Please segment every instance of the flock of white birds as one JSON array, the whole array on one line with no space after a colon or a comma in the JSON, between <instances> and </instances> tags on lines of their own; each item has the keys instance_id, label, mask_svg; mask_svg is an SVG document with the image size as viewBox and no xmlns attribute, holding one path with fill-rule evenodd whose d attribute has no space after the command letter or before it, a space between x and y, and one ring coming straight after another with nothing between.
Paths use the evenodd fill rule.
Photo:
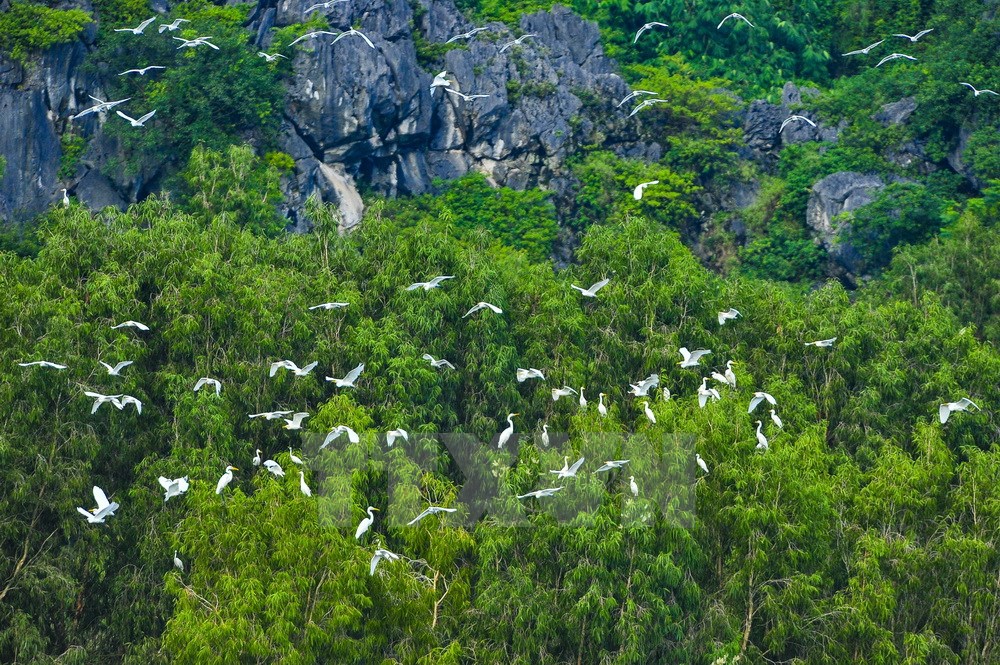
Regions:
<instances>
[{"instance_id":1,"label":"flock of white birds","mask_svg":"<svg viewBox=\"0 0 1000 665\"><path fill-rule=\"evenodd\" d=\"M718 389L707 385L710 380L730 389L736 389L737 381L730 359L724 372L713 371L703 380L696 394L700 409L722 397ZM109 501L101 487L93 486L96 508L77 508L89 523L102 523L119 508L119 503ZM105 403L121 410L131 403L141 415L143 402L132 396L123 394L103 394L85 389L84 396L93 399L92 415ZM357 37L373 50L377 47L365 34L353 28L344 32L314 31L298 37L289 46L327 36L333 37L331 45L346 37ZM249 418L282 419L286 430L300 430L308 412L272 411L249 414ZM630 118L649 106L669 101L648 90L634 90L616 104L618 108L635 99L646 95L629 113ZM454 88L446 70L435 76L430 86L431 95L439 88L468 102L489 96L464 93ZM190 486L188 477L171 479L160 477L165 502L186 492ZM319 363L313 362L301 367L289 359L270 364L269 377L284 369L299 377L308 375ZM701 360L713 352L707 349L690 350L681 346L679 367L687 369L699 368ZM952 413L979 407L966 397L958 401L940 404L939 421L945 424ZM342 378L325 377L339 389L354 388L366 365L361 363ZM631 386L629 393L636 397L649 397L649 391L659 386L659 375L653 374ZM71 117L75 119L94 113L102 114L130 100L105 101L92 96L95 105ZM586 462L582 456L571 465L566 457L562 469L549 471L559 480L575 477ZM329 431L320 451L344 434L354 444L360 440L358 434L345 424ZM171 37L181 43L177 49L205 47L219 50L208 35L191 38ZM563 386L550 390L553 401L576 394L581 408L587 407L584 390ZM436 289L455 276L442 275L425 282L417 282L405 287L407 291ZM286 475L280 465L272 459L263 459L259 448L252 462L278 477ZM497 444L500 449L515 435L514 418L521 414L509 413L506 419L508 426L498 435ZM374 522L377 508L369 506L355 533L356 539L361 539ZM545 380L544 372L536 368L517 368L516 381ZM593 298L611 281L605 278L586 288L572 284L582 297ZM748 408L750 414L763 402L776 407L776 398L765 392L754 392ZM468 310L462 319L486 309L494 315L503 315L501 307L487 302L479 302ZM398 560L401 556L377 547L371 561L370 574L382 560ZM134 127L140 128L156 114L155 108L135 119L120 111L115 112ZM210 386L220 396L223 382L211 377L201 377L194 386L194 392ZM216 493L221 495L239 469L229 465L217 482ZM756 420L756 448L763 452L769 450L769 441L763 430L763 420ZM551 497L564 488L560 486L540 489L516 497L520 499ZM454 512L454 508L430 506L407 524L413 525L429 515ZM448 39L447 43L471 39L490 28L477 27ZM498 46L499 54L520 45L536 34L526 34ZM438 369L456 369L450 361L423 354L422 358ZM623 468L630 460L607 460L594 474ZM101 361L110 376L119 376L133 361L122 361L113 366ZM20 363L22 367L34 366L62 370L67 365L40 360ZM645 32L670 26L661 22L648 22L635 33L634 45ZM134 74L144 76L151 71L167 69L161 65L124 70L119 76ZM730 19L755 27L751 21L739 13L730 13L716 27L721 30ZM134 28L115 29L139 36L155 21L155 17L144 21ZM742 316L737 309L718 312L719 326ZM792 122L805 122L815 127L815 123L803 115L790 115L781 124L779 134ZM187 19L179 18L158 28L159 33L178 31ZM400 429L387 433L387 445L391 447L396 439L410 440L407 431ZM638 184L633 191L634 200L641 200L645 189L660 183L655 180ZM347 302L329 302L313 306L309 310L329 310L347 307ZM842 56L866 55L883 43L884 39ZM917 60L911 55L892 53L880 59L876 67L895 59ZM347 0L332 0L310 6L305 13L328 8ZM148 327L136 321L128 321L112 327L149 331ZM837 337L804 343L819 348L831 348L836 341ZM259 51L258 56L269 62L287 58L284 54ZM914 43L933 30L928 28L913 35L893 34ZM647 399L642 401L643 414L653 425L657 421ZM598 413L603 417L607 416L606 392L599 394ZM300 469L300 490L306 497L313 494ZM770 408L770 420L779 430L784 426L775 409ZM708 464L696 453L694 462L705 474L709 473ZM991 90L979 90L969 83L960 82L976 95L997 93ZM639 497L639 489L634 476L629 476L629 483L632 496ZM548 426L543 422L541 440L546 447L549 441ZM302 460L289 447L292 463L303 465ZM174 566L183 571L183 563L174 552ZM664 401L672 398L670 391L664 387L661 394ZM67 193L63 190L63 205L69 204Z\"/></svg>"}]
</instances>

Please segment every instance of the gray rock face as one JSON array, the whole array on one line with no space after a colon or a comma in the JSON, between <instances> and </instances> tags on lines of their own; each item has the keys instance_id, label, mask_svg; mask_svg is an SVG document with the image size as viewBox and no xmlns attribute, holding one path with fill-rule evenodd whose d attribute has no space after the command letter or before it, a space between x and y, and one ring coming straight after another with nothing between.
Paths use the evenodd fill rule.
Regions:
<instances>
[{"instance_id":1,"label":"gray rock face","mask_svg":"<svg viewBox=\"0 0 1000 665\"><path fill-rule=\"evenodd\" d=\"M895 102L883 105L880 110L872 118L886 127L905 123L918 106L914 97L906 97Z\"/></svg>"},{"instance_id":2,"label":"gray rock face","mask_svg":"<svg viewBox=\"0 0 1000 665\"><path fill-rule=\"evenodd\" d=\"M744 141L743 156L770 168L777 160L777 153L781 146L812 141L836 141L840 132L837 128L827 127L818 121L809 110L795 108L818 94L818 90L810 88L801 89L789 82L783 87L781 105L772 104L763 99L751 102L744 115L743 126ZM790 123L782 130L782 122L792 114L804 116L817 124L816 128L804 121L795 121Z\"/></svg>"},{"instance_id":3,"label":"gray rock face","mask_svg":"<svg viewBox=\"0 0 1000 665\"><path fill-rule=\"evenodd\" d=\"M813 185L811 194L807 204L806 221L824 247L839 266L846 271L848 277L853 277L857 272L860 258L855 248L848 243L842 241L839 236L849 223L843 219L836 219L838 215L854 210L873 201L875 194L886 185L879 176L848 172L838 172L825 177Z\"/></svg>"}]
</instances>

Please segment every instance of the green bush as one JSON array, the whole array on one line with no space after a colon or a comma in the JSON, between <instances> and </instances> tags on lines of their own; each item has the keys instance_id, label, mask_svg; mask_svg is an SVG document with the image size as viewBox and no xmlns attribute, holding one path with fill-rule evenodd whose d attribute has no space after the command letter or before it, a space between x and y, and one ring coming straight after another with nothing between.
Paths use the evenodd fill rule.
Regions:
<instances>
[{"instance_id":1,"label":"green bush","mask_svg":"<svg viewBox=\"0 0 1000 665\"><path fill-rule=\"evenodd\" d=\"M81 158L86 148L86 140L81 136L71 132L67 132L60 137L60 142L62 153L60 157L60 164L58 172L58 178L63 181L69 180L75 176Z\"/></svg>"},{"instance_id":2,"label":"green bush","mask_svg":"<svg viewBox=\"0 0 1000 665\"><path fill-rule=\"evenodd\" d=\"M13 2L5 13L0 13L0 50L15 60L25 63L32 52L44 49L58 44L72 41L91 20L90 15L82 10L59 10L25 2Z\"/></svg>"}]
</instances>

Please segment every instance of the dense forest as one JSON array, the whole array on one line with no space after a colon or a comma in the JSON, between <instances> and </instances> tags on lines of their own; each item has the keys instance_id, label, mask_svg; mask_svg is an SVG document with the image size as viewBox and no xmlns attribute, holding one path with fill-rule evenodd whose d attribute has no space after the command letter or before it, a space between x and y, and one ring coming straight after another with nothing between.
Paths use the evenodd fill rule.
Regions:
<instances>
[{"instance_id":1,"label":"dense forest","mask_svg":"<svg viewBox=\"0 0 1000 665\"><path fill-rule=\"evenodd\" d=\"M361 223L345 234L338 206L310 198L307 231L290 233L282 202L295 161L274 142L293 65L258 57L245 25L253 7L193 0L161 15L193 22L183 38L210 35L234 57L168 45L138 46L113 29L149 18L146 0L97 0L84 10L19 0L0 13L0 51L29 67L35 54L71 39L96 19L97 45L85 66L113 72L160 57L172 67L161 77L121 77L112 93L159 112L147 131L123 123L111 129L135 169L153 153L171 156L161 190L124 209L92 210L71 196L34 220L6 226L0 241L0 574L0 663L824 663L1000 663L1000 350L1000 98L959 85L1000 89L1000 18L995 1L928 0L702 3L573 0L571 9L599 25L604 46L632 88L655 90L668 101L645 111L640 133L663 145L657 160L635 158L594 143L571 155L569 202L544 189L496 187L484 174L470 173L417 196L385 197L367 189ZM857 272L847 278L804 220L811 188L820 178L846 171L878 175L887 185L843 224L838 240L855 248ZM836 139L782 145L770 162L749 157L736 119L753 99L776 101L788 80L811 92L792 109L838 131ZM456 6L473 22L511 25L553 3L462 0ZM734 183L752 183L757 195L740 210L704 208ZM89 139L71 129L62 138L61 172L71 179ZM273 53L327 22L318 11L306 23L274 30ZM883 106L910 95L919 109L903 124L876 120ZM453 44L424 41L417 53L432 74ZM897 41L861 57L839 55L884 39ZM712 351L684 367L682 348ZM897 50L919 59L874 65ZM733 10L753 21L716 27ZM890 36L934 28L917 42ZM363 365L352 386L332 382ZM649 20L670 24L634 37ZM447 275L435 288L407 287ZM578 473L555 474L582 457ZM901 145L920 159L898 160ZM592 297L580 290L605 279Z\"/></svg>"}]
</instances>

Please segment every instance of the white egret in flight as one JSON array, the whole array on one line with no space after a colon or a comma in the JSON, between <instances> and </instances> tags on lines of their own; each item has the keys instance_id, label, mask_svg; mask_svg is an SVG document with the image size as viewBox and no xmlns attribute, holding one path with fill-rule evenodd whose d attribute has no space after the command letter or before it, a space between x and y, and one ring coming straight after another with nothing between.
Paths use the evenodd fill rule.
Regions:
<instances>
[{"instance_id":1,"label":"white egret in flight","mask_svg":"<svg viewBox=\"0 0 1000 665\"><path fill-rule=\"evenodd\" d=\"M19 366L24 367L36 366L58 370L64 370L69 366L53 362L43 360L41 361L34 361L18 363Z\"/></svg>"},{"instance_id":2,"label":"white egret in flight","mask_svg":"<svg viewBox=\"0 0 1000 665\"><path fill-rule=\"evenodd\" d=\"M400 559L400 555L394 553L388 550L381 548L377 548L370 562L370 576L373 576L378 565L382 560L391 561L396 561Z\"/></svg>"},{"instance_id":3,"label":"white egret in flight","mask_svg":"<svg viewBox=\"0 0 1000 665\"><path fill-rule=\"evenodd\" d=\"M633 192L633 198L638 201L642 199L645 190L648 186L659 184L659 180L653 180L655 181L643 182L636 186Z\"/></svg>"},{"instance_id":4,"label":"white egret in flight","mask_svg":"<svg viewBox=\"0 0 1000 665\"><path fill-rule=\"evenodd\" d=\"M817 126L815 122L804 116L800 115L789 115L781 124L779 128L779 133L782 132L785 127L792 122L799 121L803 121L815 128Z\"/></svg>"},{"instance_id":5,"label":"white egret in flight","mask_svg":"<svg viewBox=\"0 0 1000 665\"><path fill-rule=\"evenodd\" d=\"M571 288L579 291L583 297L595 298L598 292L610 282L610 278L605 278L591 285L590 287L585 289L572 283Z\"/></svg>"},{"instance_id":6,"label":"white egret in flight","mask_svg":"<svg viewBox=\"0 0 1000 665\"><path fill-rule=\"evenodd\" d=\"M146 66L148 67L140 68L128 69L118 74L118 76L121 76L133 73L136 73L143 77L148 71L158 69L167 69L163 66Z\"/></svg>"},{"instance_id":7,"label":"white egret in flight","mask_svg":"<svg viewBox=\"0 0 1000 665\"><path fill-rule=\"evenodd\" d=\"M445 43L452 43L459 40L464 39L469 39L480 32L488 30L488 27L475 27L467 32L456 35L447 40Z\"/></svg>"},{"instance_id":8,"label":"white egret in flight","mask_svg":"<svg viewBox=\"0 0 1000 665\"><path fill-rule=\"evenodd\" d=\"M650 30L654 27L669 27L669 25L665 23L659 22L648 22L643 25L635 34L633 42L634 45L640 36L646 31Z\"/></svg>"},{"instance_id":9,"label":"white egret in flight","mask_svg":"<svg viewBox=\"0 0 1000 665\"><path fill-rule=\"evenodd\" d=\"M338 33L328 31L324 31L320 30L307 33L297 38L288 45L291 46L301 41L308 39L313 39L321 35L325 35L336 36Z\"/></svg>"},{"instance_id":10,"label":"white egret in flight","mask_svg":"<svg viewBox=\"0 0 1000 665\"><path fill-rule=\"evenodd\" d=\"M773 406L776 406L776 399L768 393L759 391L753 393L753 397L749 404L748 413L752 413L761 402L765 400Z\"/></svg>"},{"instance_id":11,"label":"white egret in flight","mask_svg":"<svg viewBox=\"0 0 1000 665\"><path fill-rule=\"evenodd\" d=\"M734 320L738 317L742 316L740 312L733 308L731 308L725 311L720 311L718 314L718 325L725 325L726 321Z\"/></svg>"},{"instance_id":12,"label":"white egret in flight","mask_svg":"<svg viewBox=\"0 0 1000 665\"><path fill-rule=\"evenodd\" d=\"M430 85L430 92L432 96L436 88L449 88L451 85L451 81L447 77L447 71L445 70L437 74Z\"/></svg>"},{"instance_id":13,"label":"white egret in flight","mask_svg":"<svg viewBox=\"0 0 1000 665\"><path fill-rule=\"evenodd\" d=\"M514 431L513 417L520 415L519 413L509 413L507 417L508 427L506 428L500 433L498 441L498 449L502 449L504 446L513 435Z\"/></svg>"},{"instance_id":14,"label":"white egret in flight","mask_svg":"<svg viewBox=\"0 0 1000 665\"><path fill-rule=\"evenodd\" d=\"M263 467L277 477L284 477L285 475L283 470L279 464L275 460L268 459L263 462Z\"/></svg>"},{"instance_id":15,"label":"white egret in flight","mask_svg":"<svg viewBox=\"0 0 1000 665\"><path fill-rule=\"evenodd\" d=\"M775 409L769 409L772 421L779 429L783 429L783 423L780 417L776 413Z\"/></svg>"},{"instance_id":16,"label":"white egret in flight","mask_svg":"<svg viewBox=\"0 0 1000 665\"><path fill-rule=\"evenodd\" d=\"M134 328L140 331L145 332L151 330L148 326L140 322L131 320L128 320L124 322L110 327L112 329L120 329L128 327Z\"/></svg>"},{"instance_id":17,"label":"white egret in flight","mask_svg":"<svg viewBox=\"0 0 1000 665\"><path fill-rule=\"evenodd\" d=\"M538 378L537 379L545 380L544 373L540 370L535 368L517 368L516 373L516 378L519 383L523 383L525 380Z\"/></svg>"},{"instance_id":18,"label":"white egret in flight","mask_svg":"<svg viewBox=\"0 0 1000 665\"><path fill-rule=\"evenodd\" d=\"M289 445L288 449L291 462L302 467L304 464L303 460L294 453L292 447Z\"/></svg>"},{"instance_id":19,"label":"white egret in flight","mask_svg":"<svg viewBox=\"0 0 1000 665\"><path fill-rule=\"evenodd\" d=\"M329 9L335 4L344 2L348 2L350 0L328 0L328 1L316 4L313 5L304 10L303 14L308 13L320 8Z\"/></svg>"},{"instance_id":20,"label":"white egret in flight","mask_svg":"<svg viewBox=\"0 0 1000 665\"><path fill-rule=\"evenodd\" d=\"M728 19L733 18L738 19L743 21L752 28L755 27L746 17L741 14L733 12L728 15L718 24L717 29L721 29L722 26Z\"/></svg>"},{"instance_id":21,"label":"white egret in flight","mask_svg":"<svg viewBox=\"0 0 1000 665\"><path fill-rule=\"evenodd\" d=\"M645 415L652 424L656 424L656 419L655 415L649 405L649 401L644 401L643 406Z\"/></svg>"},{"instance_id":22,"label":"white egret in flight","mask_svg":"<svg viewBox=\"0 0 1000 665\"><path fill-rule=\"evenodd\" d=\"M137 119L131 117L120 111L116 111L116 114L130 123L133 128L140 128L144 127L144 123L154 116L156 112L155 108L154 110L144 115Z\"/></svg>"},{"instance_id":23,"label":"white egret in flight","mask_svg":"<svg viewBox=\"0 0 1000 665\"><path fill-rule=\"evenodd\" d=\"M669 100L661 98L653 98L644 100L637 105L630 113L628 117L631 117L635 115L640 111L648 107L658 103L665 103Z\"/></svg>"},{"instance_id":24,"label":"white egret in flight","mask_svg":"<svg viewBox=\"0 0 1000 665\"><path fill-rule=\"evenodd\" d=\"M504 310L488 302L480 301L464 314L462 318L465 318L476 312L487 308L496 314L502 314Z\"/></svg>"},{"instance_id":25,"label":"white egret in flight","mask_svg":"<svg viewBox=\"0 0 1000 665\"><path fill-rule=\"evenodd\" d=\"M624 104L638 96L643 95L651 95L655 96L659 94L655 92L646 90L639 89L631 92L623 98L617 103L616 108L621 108Z\"/></svg>"},{"instance_id":26,"label":"white egret in flight","mask_svg":"<svg viewBox=\"0 0 1000 665\"><path fill-rule=\"evenodd\" d=\"M373 49L376 47L368 37L358 30L351 28L337 36L331 43L331 46L336 43L343 38L347 36L354 35L361 37L366 44Z\"/></svg>"},{"instance_id":27,"label":"white egret in flight","mask_svg":"<svg viewBox=\"0 0 1000 665\"><path fill-rule=\"evenodd\" d=\"M280 418L284 416L292 413L292 411L286 411L274 411L252 414L247 415L251 419L262 417L268 420L272 420Z\"/></svg>"},{"instance_id":28,"label":"white egret in flight","mask_svg":"<svg viewBox=\"0 0 1000 665\"><path fill-rule=\"evenodd\" d=\"M912 36L905 34L899 33L895 33L891 36L894 36L908 39L911 43L915 43L922 37L935 29L931 28L920 31Z\"/></svg>"},{"instance_id":29,"label":"white egret in flight","mask_svg":"<svg viewBox=\"0 0 1000 665\"><path fill-rule=\"evenodd\" d=\"M947 422L952 412L959 411L967 411L970 407L974 407L977 411L981 408L968 398L963 398L956 402L945 403L940 405L939 410L939 418L941 423L943 424Z\"/></svg>"},{"instance_id":30,"label":"white egret in flight","mask_svg":"<svg viewBox=\"0 0 1000 665\"><path fill-rule=\"evenodd\" d=\"M284 419L286 423L283 427L288 430L298 430L302 429L302 420L310 415L306 412L295 412L291 419Z\"/></svg>"},{"instance_id":31,"label":"white egret in flight","mask_svg":"<svg viewBox=\"0 0 1000 665\"><path fill-rule=\"evenodd\" d=\"M93 509L87 510L81 507L77 507L78 512L87 518L88 523L104 523L106 518L112 516L119 507L118 502L109 502L103 490L99 487L95 485L92 491L97 506Z\"/></svg>"},{"instance_id":32,"label":"white egret in flight","mask_svg":"<svg viewBox=\"0 0 1000 665\"><path fill-rule=\"evenodd\" d=\"M703 378L703 382L701 386L698 390L698 400L700 408L704 408L709 399L713 401L719 401L721 397L718 391L714 388L707 388L707 378Z\"/></svg>"},{"instance_id":33,"label":"white egret in flight","mask_svg":"<svg viewBox=\"0 0 1000 665\"><path fill-rule=\"evenodd\" d=\"M755 422L757 426L756 435L757 442L756 449L761 450L767 451L769 447L768 441L766 437L762 432L762 421L759 420Z\"/></svg>"},{"instance_id":34,"label":"white egret in flight","mask_svg":"<svg viewBox=\"0 0 1000 665\"><path fill-rule=\"evenodd\" d=\"M194 392L198 392L206 385L214 387L217 397L221 394L222 384L220 380L208 377L201 377L196 383L193 390Z\"/></svg>"},{"instance_id":35,"label":"white egret in flight","mask_svg":"<svg viewBox=\"0 0 1000 665\"><path fill-rule=\"evenodd\" d=\"M426 291L439 287L444 280L453 279L454 275L442 275L434 278L427 282L416 282L406 287L406 291L412 291L421 288Z\"/></svg>"},{"instance_id":36,"label":"white egret in flight","mask_svg":"<svg viewBox=\"0 0 1000 665\"><path fill-rule=\"evenodd\" d=\"M514 46L518 46L522 45L523 41L529 38L537 37L537 34L525 34L512 41L503 44L499 50L499 53L503 53L508 49Z\"/></svg>"},{"instance_id":37,"label":"white egret in flight","mask_svg":"<svg viewBox=\"0 0 1000 665\"><path fill-rule=\"evenodd\" d=\"M578 471L586 459L581 456L571 467L568 463L568 456L564 456L564 465L562 469L558 470L550 470L549 473L554 474L560 479L572 477L575 477Z\"/></svg>"},{"instance_id":38,"label":"white egret in flight","mask_svg":"<svg viewBox=\"0 0 1000 665\"><path fill-rule=\"evenodd\" d=\"M863 54L867 55L871 50L881 44L886 40L882 39L861 49L856 50L845 53L842 54L842 57Z\"/></svg>"},{"instance_id":39,"label":"white egret in flight","mask_svg":"<svg viewBox=\"0 0 1000 665\"><path fill-rule=\"evenodd\" d=\"M117 407L118 405L118 398L122 397L122 394L112 395L106 395L90 391L84 391L84 394L88 397L95 399L95 401L92 407L91 414L97 413L96 412L103 403L109 403Z\"/></svg>"},{"instance_id":40,"label":"white egret in flight","mask_svg":"<svg viewBox=\"0 0 1000 665\"><path fill-rule=\"evenodd\" d=\"M191 21L181 18L176 18L172 23L168 24L160 24L158 28L158 32L162 33L165 31L177 31L180 27L181 23L186 23Z\"/></svg>"},{"instance_id":41,"label":"white egret in flight","mask_svg":"<svg viewBox=\"0 0 1000 665\"><path fill-rule=\"evenodd\" d=\"M111 401L119 410L123 410L126 406L130 404L134 405L138 414L142 414L142 409L143 403L136 397L129 395L121 395L118 399Z\"/></svg>"},{"instance_id":42,"label":"white egret in flight","mask_svg":"<svg viewBox=\"0 0 1000 665\"><path fill-rule=\"evenodd\" d=\"M645 379L636 384L630 384L630 392L635 396L640 397L647 396L649 389L659 385L659 375L654 373Z\"/></svg>"},{"instance_id":43,"label":"white egret in flight","mask_svg":"<svg viewBox=\"0 0 1000 665\"><path fill-rule=\"evenodd\" d=\"M91 107L90 107L71 117L70 119L73 120L92 113L98 113L106 111L130 100L132 98L126 98L121 100L111 101L103 101L91 95L87 95L91 99L98 103Z\"/></svg>"},{"instance_id":44,"label":"white egret in flight","mask_svg":"<svg viewBox=\"0 0 1000 665\"><path fill-rule=\"evenodd\" d=\"M308 308L309 310L313 310L320 309L327 310L344 308L349 306L349 303L343 302L328 302L326 303L322 303Z\"/></svg>"},{"instance_id":45,"label":"white egret in flight","mask_svg":"<svg viewBox=\"0 0 1000 665\"><path fill-rule=\"evenodd\" d=\"M422 357L423 359L428 361L432 367L439 368L443 367L454 370L455 366L447 360L443 359L434 359L434 357L429 354L424 353Z\"/></svg>"},{"instance_id":46,"label":"white egret in flight","mask_svg":"<svg viewBox=\"0 0 1000 665\"><path fill-rule=\"evenodd\" d=\"M287 56L280 54L272 54L265 52L261 51L256 54L260 57L264 58L267 63L275 62L278 58L287 59Z\"/></svg>"},{"instance_id":47,"label":"white egret in flight","mask_svg":"<svg viewBox=\"0 0 1000 665\"><path fill-rule=\"evenodd\" d=\"M165 491L164 503L173 497L181 495L189 489L189 479L187 476L174 479L169 479L160 475L158 482Z\"/></svg>"},{"instance_id":48,"label":"white egret in flight","mask_svg":"<svg viewBox=\"0 0 1000 665\"><path fill-rule=\"evenodd\" d=\"M344 377L340 379L328 376L324 378L326 381L334 383L337 388L354 388L356 387L355 383L365 368L365 363L361 363L353 369Z\"/></svg>"},{"instance_id":49,"label":"white egret in flight","mask_svg":"<svg viewBox=\"0 0 1000 665\"><path fill-rule=\"evenodd\" d=\"M629 463L629 460L608 460L600 467L593 472L595 473L599 473L615 469L623 468L625 464Z\"/></svg>"},{"instance_id":50,"label":"white egret in flight","mask_svg":"<svg viewBox=\"0 0 1000 665\"><path fill-rule=\"evenodd\" d=\"M210 36L206 36L204 37L198 37L192 40L188 40L177 37L173 37L173 39L184 42L176 49L186 48L195 48L204 45L209 47L215 50L219 50L219 47L206 40L213 38Z\"/></svg>"},{"instance_id":51,"label":"white egret in flight","mask_svg":"<svg viewBox=\"0 0 1000 665\"><path fill-rule=\"evenodd\" d=\"M409 439L407 430L401 429L393 429L386 433L386 439L387 447L392 447L397 439L402 439L408 442Z\"/></svg>"},{"instance_id":52,"label":"white egret in flight","mask_svg":"<svg viewBox=\"0 0 1000 665\"><path fill-rule=\"evenodd\" d=\"M346 433L349 441L355 444L359 443L360 438L356 431L350 427L345 425L339 425L329 432L319 450L321 450L340 437L341 435Z\"/></svg>"},{"instance_id":53,"label":"white egret in flight","mask_svg":"<svg viewBox=\"0 0 1000 665\"><path fill-rule=\"evenodd\" d=\"M230 483L233 479L233 475L232 471L239 470L238 467L231 466L227 466L224 473L220 478L217 484L216 490L216 494L221 494L223 491Z\"/></svg>"},{"instance_id":54,"label":"white egret in flight","mask_svg":"<svg viewBox=\"0 0 1000 665\"><path fill-rule=\"evenodd\" d=\"M374 518L373 511L378 511L379 509L368 505L367 512L368 517L364 518L359 524L356 530L355 537L358 540L367 532L374 522Z\"/></svg>"},{"instance_id":55,"label":"white egret in flight","mask_svg":"<svg viewBox=\"0 0 1000 665\"><path fill-rule=\"evenodd\" d=\"M453 94L458 96L468 103L476 99L485 98L489 98L491 95L483 94L465 94L450 87L445 87L446 92Z\"/></svg>"},{"instance_id":56,"label":"white egret in flight","mask_svg":"<svg viewBox=\"0 0 1000 665\"><path fill-rule=\"evenodd\" d=\"M565 385L561 388L555 388L551 389L552 401L558 401L562 397L578 393L573 389Z\"/></svg>"},{"instance_id":57,"label":"white egret in flight","mask_svg":"<svg viewBox=\"0 0 1000 665\"><path fill-rule=\"evenodd\" d=\"M442 513L452 513L458 510L454 508L450 508L430 506L409 522L407 524L408 526L412 526L424 518L431 515Z\"/></svg>"},{"instance_id":58,"label":"white egret in flight","mask_svg":"<svg viewBox=\"0 0 1000 665\"><path fill-rule=\"evenodd\" d=\"M887 56L886 56L880 60L876 67L880 66L886 62L893 60L902 58L907 59L916 62L917 58L904 54L898 53L893 53Z\"/></svg>"},{"instance_id":59,"label":"white egret in flight","mask_svg":"<svg viewBox=\"0 0 1000 665\"><path fill-rule=\"evenodd\" d=\"M115 29L114 32L127 32L131 33L135 35L143 35L143 32L149 25L155 21L156 17L155 16L144 21L134 28L129 28Z\"/></svg>"},{"instance_id":60,"label":"white egret in flight","mask_svg":"<svg viewBox=\"0 0 1000 665\"><path fill-rule=\"evenodd\" d=\"M638 497L639 493L639 489L637 484L635 481L634 476L630 476L630 490L634 497Z\"/></svg>"},{"instance_id":61,"label":"white egret in flight","mask_svg":"<svg viewBox=\"0 0 1000 665\"><path fill-rule=\"evenodd\" d=\"M970 88L974 92L974 96L977 97L981 94L987 94L998 95L998 93L992 90L988 89L979 89L975 88L972 84L966 82L962 82L959 84Z\"/></svg>"},{"instance_id":62,"label":"white egret in flight","mask_svg":"<svg viewBox=\"0 0 1000 665\"><path fill-rule=\"evenodd\" d=\"M287 360L273 362L270 366L269 377L274 377L278 370L282 368L292 371L295 376L303 376L308 375L318 364L317 360L300 368L293 361Z\"/></svg>"},{"instance_id":63,"label":"white egret in flight","mask_svg":"<svg viewBox=\"0 0 1000 665\"><path fill-rule=\"evenodd\" d=\"M827 348L832 347L838 337L833 338L804 343L804 345L809 346L814 346L820 348Z\"/></svg>"},{"instance_id":64,"label":"white egret in flight","mask_svg":"<svg viewBox=\"0 0 1000 665\"><path fill-rule=\"evenodd\" d=\"M304 476L304 471L300 470L300 490L302 494L308 497L312 497L312 493L310 488L306 482Z\"/></svg>"},{"instance_id":65,"label":"white egret in flight","mask_svg":"<svg viewBox=\"0 0 1000 665\"><path fill-rule=\"evenodd\" d=\"M557 492L563 489L563 487L556 487L554 488L547 488L534 491L521 495L516 496L517 499L534 498L539 499L545 497L551 497Z\"/></svg>"},{"instance_id":66,"label":"white egret in flight","mask_svg":"<svg viewBox=\"0 0 1000 665\"><path fill-rule=\"evenodd\" d=\"M712 353L710 350L700 349L693 351L689 351L686 347L682 347L678 350L683 359L677 364L682 368L690 368L699 366L700 359L704 356Z\"/></svg>"}]
</instances>

